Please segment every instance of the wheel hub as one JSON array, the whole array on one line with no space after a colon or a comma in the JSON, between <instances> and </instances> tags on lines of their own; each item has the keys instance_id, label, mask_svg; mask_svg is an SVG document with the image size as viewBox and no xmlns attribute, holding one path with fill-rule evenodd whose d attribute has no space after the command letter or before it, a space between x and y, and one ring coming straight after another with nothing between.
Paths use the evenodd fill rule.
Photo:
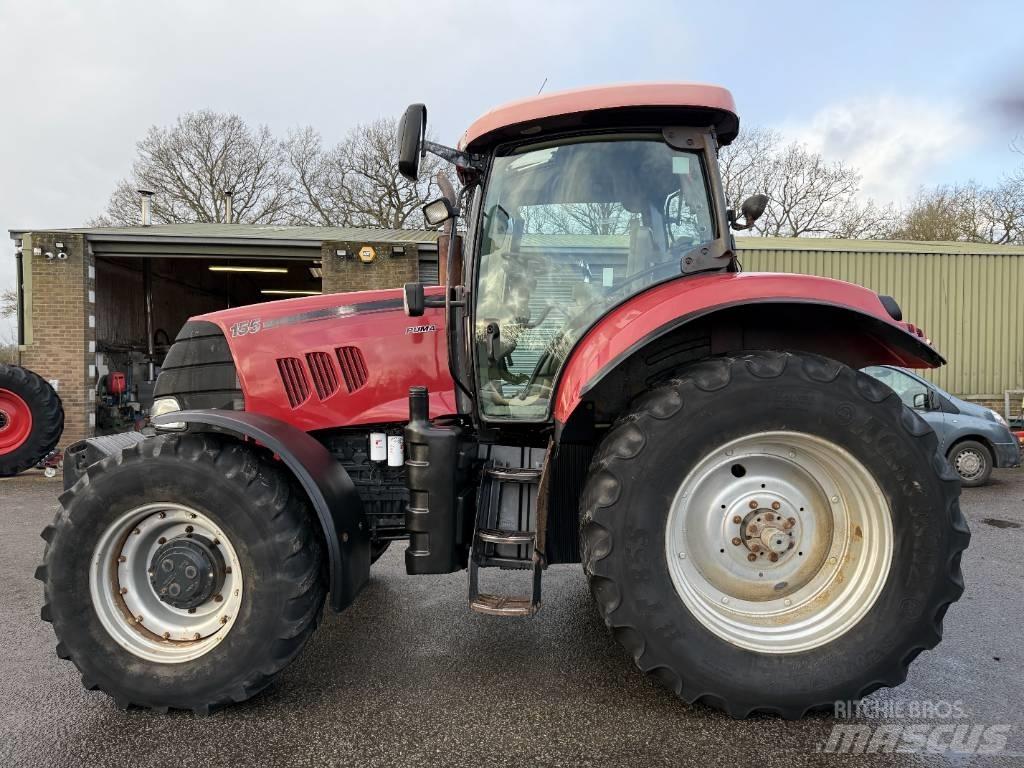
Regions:
<instances>
[{"instance_id":1,"label":"wheel hub","mask_svg":"<svg viewBox=\"0 0 1024 768\"><path fill-rule=\"evenodd\" d=\"M226 532L216 522L197 509L170 502L156 502L127 510L111 523L98 541L90 570L90 589L93 605L105 629L124 648L139 657L162 663L179 663L200 657L225 638L239 613L244 589L240 559Z\"/></svg>"},{"instance_id":2,"label":"wheel hub","mask_svg":"<svg viewBox=\"0 0 1024 768\"><path fill-rule=\"evenodd\" d=\"M782 502L776 499L772 501L766 506L761 506L762 500L752 499L746 504L752 509L737 523L734 515L733 522L739 534L733 537L733 542L737 537L747 553L748 562L767 560L771 564L779 563L792 556L800 535L799 514L793 509L788 517L784 516Z\"/></svg>"},{"instance_id":3,"label":"wheel hub","mask_svg":"<svg viewBox=\"0 0 1024 768\"><path fill-rule=\"evenodd\" d=\"M0 388L0 454L12 452L23 444L29 438L33 424L31 410L25 400L11 390Z\"/></svg>"},{"instance_id":4,"label":"wheel hub","mask_svg":"<svg viewBox=\"0 0 1024 768\"><path fill-rule=\"evenodd\" d=\"M956 463L956 468L962 476L971 477L978 474L982 468L982 461L980 456L974 451L963 451L957 456Z\"/></svg>"},{"instance_id":5,"label":"wheel hub","mask_svg":"<svg viewBox=\"0 0 1024 768\"><path fill-rule=\"evenodd\" d=\"M161 600L175 608L186 610L203 604L217 593L223 584L226 568L223 557L212 542L200 536L187 535L167 542L160 547L153 556L149 571L150 583Z\"/></svg>"},{"instance_id":6,"label":"wheel hub","mask_svg":"<svg viewBox=\"0 0 1024 768\"><path fill-rule=\"evenodd\" d=\"M667 519L666 547L670 576L683 603L706 628L741 648L770 653L792 653L825 644L853 626L870 607L885 582L892 556L892 523L884 496L867 468L843 448L817 436L781 431L757 433L733 440L707 455L683 478Z\"/></svg>"}]
</instances>

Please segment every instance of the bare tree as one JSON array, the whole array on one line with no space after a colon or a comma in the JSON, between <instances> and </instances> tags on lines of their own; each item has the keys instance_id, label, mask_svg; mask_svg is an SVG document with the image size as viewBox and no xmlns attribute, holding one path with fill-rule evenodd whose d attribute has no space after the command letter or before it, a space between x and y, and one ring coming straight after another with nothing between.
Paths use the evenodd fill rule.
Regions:
<instances>
[{"instance_id":1,"label":"bare tree","mask_svg":"<svg viewBox=\"0 0 1024 768\"><path fill-rule=\"evenodd\" d=\"M720 167L728 204L738 210L744 198L753 193L768 194L770 203L753 231L764 236L816 236L858 238L888 237L896 226L897 214L893 206L881 206L859 197L860 177L855 170L840 163L832 163L798 143L783 144L779 133L767 129L755 128L746 132L720 153Z\"/></svg>"},{"instance_id":2,"label":"bare tree","mask_svg":"<svg viewBox=\"0 0 1024 768\"><path fill-rule=\"evenodd\" d=\"M266 223L285 223L289 220L292 197L284 151L265 125L252 129L239 116L203 110L182 115L171 128L153 126L139 143L131 176L118 184L99 223L129 225L140 223L137 189L148 189L154 192L152 215L154 223L193 222L222 222L226 220L225 191L233 192L233 222Z\"/></svg>"},{"instance_id":3,"label":"bare tree","mask_svg":"<svg viewBox=\"0 0 1024 768\"><path fill-rule=\"evenodd\" d=\"M0 317L12 317L17 314L18 304L18 293L16 288L5 288L0 291Z\"/></svg>"},{"instance_id":4,"label":"bare tree","mask_svg":"<svg viewBox=\"0 0 1024 768\"><path fill-rule=\"evenodd\" d=\"M962 184L938 186L929 190L921 190L905 212L897 234L901 238L915 240L938 240L1019 244L1024 243L1024 171L1006 177L992 187L984 187L972 181Z\"/></svg>"},{"instance_id":5,"label":"bare tree","mask_svg":"<svg viewBox=\"0 0 1024 768\"><path fill-rule=\"evenodd\" d=\"M719 153L720 171L728 205L738 211L743 200L751 194L760 193L766 194L772 167L782 143L781 135L773 130L756 127L744 132Z\"/></svg>"},{"instance_id":6,"label":"bare tree","mask_svg":"<svg viewBox=\"0 0 1024 768\"><path fill-rule=\"evenodd\" d=\"M436 177L438 171L450 173L449 166L432 155L427 155L421 162L418 182L411 182L398 173L398 150L397 121L391 118L381 118L370 123L358 125L333 149L325 150L317 133L310 128L293 132L285 143L285 152L292 174L292 187L295 203L292 219L294 223L392 228L424 227L421 206L440 193Z\"/></svg>"}]
</instances>

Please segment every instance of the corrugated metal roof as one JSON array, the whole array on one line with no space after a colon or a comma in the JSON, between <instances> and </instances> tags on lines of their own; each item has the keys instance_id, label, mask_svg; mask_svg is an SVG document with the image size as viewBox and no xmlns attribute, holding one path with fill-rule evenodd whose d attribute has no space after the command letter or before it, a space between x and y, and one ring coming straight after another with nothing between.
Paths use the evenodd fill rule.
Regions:
<instances>
[{"instance_id":1,"label":"corrugated metal roof","mask_svg":"<svg viewBox=\"0 0 1024 768\"><path fill-rule=\"evenodd\" d=\"M357 241L435 244L440 232L426 230L304 226L203 223L184 223L147 226L117 227L92 227L51 229L35 228L34 231L78 233L84 234L88 240L110 238L126 239L193 238L216 240L228 239L319 242L328 241ZM11 237L15 238L34 230L10 230Z\"/></svg>"},{"instance_id":2,"label":"corrugated metal roof","mask_svg":"<svg viewBox=\"0 0 1024 768\"><path fill-rule=\"evenodd\" d=\"M1024 255L1024 246L948 241L870 240L804 237L737 237L736 242L738 250L763 250L880 253L995 255Z\"/></svg>"}]
</instances>

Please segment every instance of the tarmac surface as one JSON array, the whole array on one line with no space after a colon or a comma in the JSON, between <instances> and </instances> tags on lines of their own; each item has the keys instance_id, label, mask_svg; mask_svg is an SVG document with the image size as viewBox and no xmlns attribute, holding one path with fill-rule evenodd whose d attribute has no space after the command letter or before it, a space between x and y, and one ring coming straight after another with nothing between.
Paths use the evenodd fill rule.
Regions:
<instances>
[{"instance_id":1,"label":"tarmac surface","mask_svg":"<svg viewBox=\"0 0 1024 768\"><path fill-rule=\"evenodd\" d=\"M85 691L72 664L55 657L53 631L38 618L43 588L32 576L44 548L38 532L53 518L60 481L34 472L0 483L0 766L317 766L582 765L586 766L725 765L1024 765L1024 484L1024 470L997 471L990 487L965 490L961 501L974 536L963 562L968 591L946 616L944 643L917 659L904 686L877 693L867 700L875 717L854 722L896 733L916 722L934 743L932 752L923 737L917 753L830 754L834 726L854 723L824 713L795 723L762 716L738 722L706 706L689 707L640 673L599 621L579 566L551 567L544 577L544 609L533 619L501 619L475 615L466 608L466 574L410 578L405 573L401 546L393 546L374 567L370 585L352 608L340 615L329 615L297 662L256 699L204 717L178 712L119 711L103 693ZM997 727L979 743L1004 735L1006 745L997 755L958 754L947 747L958 726L969 745L968 731Z\"/></svg>"}]
</instances>

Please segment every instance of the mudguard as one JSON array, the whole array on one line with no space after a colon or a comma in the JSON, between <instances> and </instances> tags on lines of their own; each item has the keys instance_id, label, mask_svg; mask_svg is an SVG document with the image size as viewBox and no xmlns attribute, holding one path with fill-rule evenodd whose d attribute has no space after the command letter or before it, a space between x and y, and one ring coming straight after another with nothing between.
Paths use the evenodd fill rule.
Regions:
<instances>
[{"instance_id":1,"label":"mudguard","mask_svg":"<svg viewBox=\"0 0 1024 768\"><path fill-rule=\"evenodd\" d=\"M862 342L859 360L918 368L937 367L945 362L919 329L895 318L895 302L888 308L879 295L861 286L833 279L799 274L755 273L719 273L669 281L637 295L618 306L595 323L575 346L559 378L552 414L559 424L566 423L587 393L628 358L653 341L688 323L721 311L754 305L766 305L829 309L847 316L860 337L836 339L842 343Z\"/></svg>"},{"instance_id":2,"label":"mudguard","mask_svg":"<svg viewBox=\"0 0 1024 768\"><path fill-rule=\"evenodd\" d=\"M216 410L187 410L166 414L151 420L158 427L163 424L185 422L195 431L228 431L250 438L276 454L298 481L307 494L323 530L328 554L330 601L331 610L340 611L350 604L368 582L370 565L370 545L368 528L365 522L361 500L349 475L320 442L305 432L284 422L265 415L240 411Z\"/></svg>"}]
</instances>

